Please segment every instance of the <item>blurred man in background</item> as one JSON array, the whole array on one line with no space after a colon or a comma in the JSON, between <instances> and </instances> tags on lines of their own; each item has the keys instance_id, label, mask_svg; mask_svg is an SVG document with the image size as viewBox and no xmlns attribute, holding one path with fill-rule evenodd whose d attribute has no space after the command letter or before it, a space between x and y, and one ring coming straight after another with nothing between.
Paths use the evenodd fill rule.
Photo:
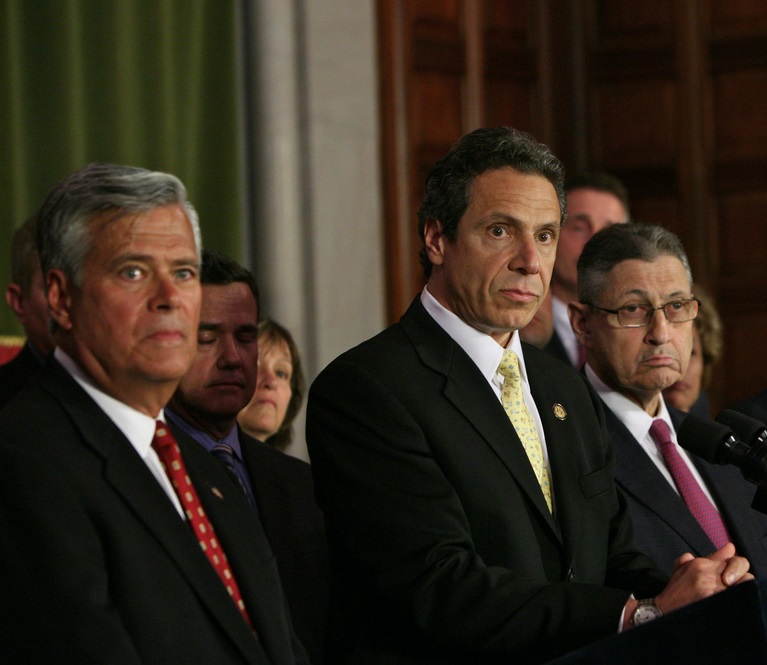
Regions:
<instances>
[{"instance_id":1,"label":"blurred man in background","mask_svg":"<svg viewBox=\"0 0 767 665\"><path fill-rule=\"evenodd\" d=\"M6 300L22 326L26 335L26 342L15 358L0 366L0 409L4 406L26 383L40 368L47 357L54 351L54 341L50 331L46 293L36 242L36 217L32 216L13 233L11 245L11 281L6 290Z\"/></svg>"}]
</instances>

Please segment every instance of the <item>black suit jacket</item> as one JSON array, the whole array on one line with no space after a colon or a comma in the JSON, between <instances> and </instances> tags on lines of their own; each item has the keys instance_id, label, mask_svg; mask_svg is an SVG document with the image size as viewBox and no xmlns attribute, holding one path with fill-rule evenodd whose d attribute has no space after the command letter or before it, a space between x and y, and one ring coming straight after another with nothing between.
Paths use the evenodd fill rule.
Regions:
<instances>
[{"instance_id":1,"label":"black suit jacket","mask_svg":"<svg viewBox=\"0 0 767 665\"><path fill-rule=\"evenodd\" d=\"M301 645L294 639L273 553L245 498L219 465L195 442L179 432L177 438L187 469L227 555L260 641L255 640L191 532L141 458L115 425L58 363L52 360L0 414L0 567L2 571L0 611L0 652L6 662L151 663L306 663Z\"/></svg>"},{"instance_id":2,"label":"black suit jacket","mask_svg":"<svg viewBox=\"0 0 767 665\"><path fill-rule=\"evenodd\" d=\"M42 363L32 349L27 341L17 355L7 363L0 365L0 410L6 405L42 367Z\"/></svg>"},{"instance_id":3,"label":"black suit jacket","mask_svg":"<svg viewBox=\"0 0 767 665\"><path fill-rule=\"evenodd\" d=\"M658 593L667 580L635 546L630 521L614 484L612 454L599 401L582 376L547 353L526 345L525 354L532 392L542 418L549 453L557 518L551 516L524 450L496 395L470 358L425 311L418 297L398 324L334 360L313 383L308 404L307 437L320 507L325 511L334 581L334 606L339 650L334 663L435 663L538 662L615 631L630 590L642 597Z\"/></svg>"},{"instance_id":4,"label":"black suit jacket","mask_svg":"<svg viewBox=\"0 0 767 665\"><path fill-rule=\"evenodd\" d=\"M733 409L767 424L767 389L763 392L743 400L728 408Z\"/></svg>"},{"instance_id":5,"label":"black suit jacket","mask_svg":"<svg viewBox=\"0 0 767 665\"><path fill-rule=\"evenodd\" d=\"M615 447L616 469L616 481L625 494L634 525L638 545L662 568L671 573L675 559L686 551L698 556L706 556L716 549L682 499L672 488L638 442L615 414L605 405L608 429ZM755 493L755 487L747 482L736 467L714 465L691 453L691 458L719 508L739 554L749 559L752 572L757 575L767 574L767 517L750 507ZM675 409L669 408L674 426L678 429L686 414Z\"/></svg>"},{"instance_id":6,"label":"black suit jacket","mask_svg":"<svg viewBox=\"0 0 767 665\"><path fill-rule=\"evenodd\" d=\"M323 516L316 503L310 466L303 461L285 454L249 436L240 430L239 435L244 463L249 475L262 525L276 557L280 575L297 635L309 654L312 663L323 663L323 650L328 620L330 574Z\"/></svg>"}]
</instances>

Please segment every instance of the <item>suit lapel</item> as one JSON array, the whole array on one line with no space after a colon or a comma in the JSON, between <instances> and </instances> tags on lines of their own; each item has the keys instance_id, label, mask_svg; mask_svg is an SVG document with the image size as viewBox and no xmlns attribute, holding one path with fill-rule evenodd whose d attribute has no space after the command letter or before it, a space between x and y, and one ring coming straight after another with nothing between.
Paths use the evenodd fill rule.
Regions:
<instances>
[{"instance_id":1,"label":"suit lapel","mask_svg":"<svg viewBox=\"0 0 767 665\"><path fill-rule=\"evenodd\" d=\"M419 297L414 302L402 318L401 323L423 363L445 377L444 396L473 426L506 467L555 536L559 539L558 528L547 506L539 485L521 441L498 400L475 364L462 349L431 317L422 306Z\"/></svg>"},{"instance_id":2,"label":"suit lapel","mask_svg":"<svg viewBox=\"0 0 767 665\"><path fill-rule=\"evenodd\" d=\"M186 522L182 520L167 496L134 448L109 418L56 362L53 371L44 377L43 384L62 404L80 430L84 444L104 458L104 478L131 508L133 512L162 547L203 603L207 605L222 627L239 646L248 660L253 657L254 641L242 619L213 568L207 560ZM201 501L210 488L201 489L195 481Z\"/></svg>"},{"instance_id":3,"label":"suit lapel","mask_svg":"<svg viewBox=\"0 0 767 665\"><path fill-rule=\"evenodd\" d=\"M575 440L580 437L575 430L575 420L576 408L571 402L572 391L563 390L562 386L568 384L547 373L544 377L537 373L535 361L530 354L526 354L526 363L531 391L537 407L546 439L557 520L564 541L571 551L575 551L579 542L581 505L576 498L584 495L578 483L579 479L577 471L581 466L575 455L574 447L566 443ZM570 371L569 365L565 368Z\"/></svg>"},{"instance_id":4,"label":"suit lapel","mask_svg":"<svg viewBox=\"0 0 767 665\"><path fill-rule=\"evenodd\" d=\"M671 487L630 432L611 410L605 404L605 410L609 432L616 450L616 480L623 489L648 510L652 512L685 540L694 552L709 552L713 546L709 539L677 493Z\"/></svg>"},{"instance_id":5,"label":"suit lapel","mask_svg":"<svg viewBox=\"0 0 767 665\"><path fill-rule=\"evenodd\" d=\"M290 654L292 629L285 621L287 614L274 611L284 604L283 592L272 549L255 513L241 489L235 485L218 462L214 462L209 454L195 441L182 432L177 432L177 438L190 475L200 497L201 502L212 523L227 555L260 641L259 645L275 664ZM235 629L241 649L252 656L256 646L247 630L242 631L245 625L230 598L225 594L225 608L234 610L236 618L230 628Z\"/></svg>"},{"instance_id":6,"label":"suit lapel","mask_svg":"<svg viewBox=\"0 0 767 665\"><path fill-rule=\"evenodd\" d=\"M258 446L265 445L258 441L248 441L248 437L240 432L241 449L245 466L250 477L260 519L273 550L279 550L285 531L285 521L288 515L288 507L291 503L289 482L283 476L280 470L272 464L264 464L263 456L259 454Z\"/></svg>"}]
</instances>

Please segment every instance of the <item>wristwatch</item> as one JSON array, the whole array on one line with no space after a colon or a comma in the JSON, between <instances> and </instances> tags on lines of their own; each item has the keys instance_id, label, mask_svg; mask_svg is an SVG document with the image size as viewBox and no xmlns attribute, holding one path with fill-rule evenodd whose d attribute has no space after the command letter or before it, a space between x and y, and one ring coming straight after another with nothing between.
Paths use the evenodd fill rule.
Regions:
<instances>
[{"instance_id":1,"label":"wristwatch","mask_svg":"<svg viewBox=\"0 0 767 665\"><path fill-rule=\"evenodd\" d=\"M662 616L662 612L657 606L654 598L637 600L637 605L632 614L630 620L630 625L635 626L640 625Z\"/></svg>"}]
</instances>

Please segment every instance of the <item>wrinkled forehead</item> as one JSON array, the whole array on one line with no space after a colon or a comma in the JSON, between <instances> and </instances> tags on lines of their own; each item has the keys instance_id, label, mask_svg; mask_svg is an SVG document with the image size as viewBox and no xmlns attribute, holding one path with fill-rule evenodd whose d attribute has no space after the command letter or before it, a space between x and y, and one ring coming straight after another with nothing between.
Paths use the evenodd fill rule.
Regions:
<instances>
[{"instance_id":1,"label":"wrinkled forehead","mask_svg":"<svg viewBox=\"0 0 767 665\"><path fill-rule=\"evenodd\" d=\"M630 259L619 262L604 277L602 293L617 298L641 298L651 302L664 298L687 297L691 295L691 285L687 272L679 259L669 255L662 255L651 261L636 259Z\"/></svg>"}]
</instances>

